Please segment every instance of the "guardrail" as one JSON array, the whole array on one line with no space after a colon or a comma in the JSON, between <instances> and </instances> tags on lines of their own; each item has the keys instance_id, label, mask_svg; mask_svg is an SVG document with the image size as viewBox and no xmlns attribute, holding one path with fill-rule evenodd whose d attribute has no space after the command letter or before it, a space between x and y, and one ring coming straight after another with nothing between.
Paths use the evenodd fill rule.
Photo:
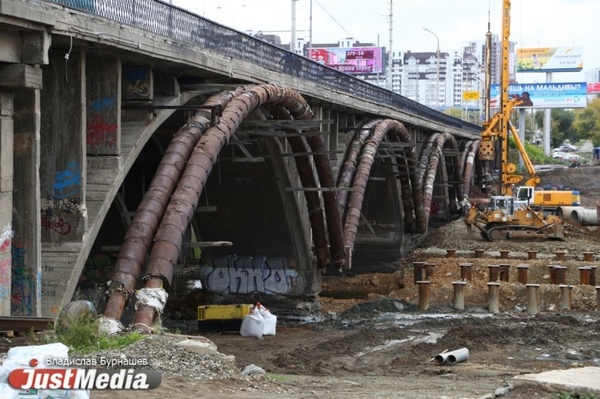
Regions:
<instances>
[{"instance_id":1,"label":"guardrail","mask_svg":"<svg viewBox=\"0 0 600 399\"><path fill-rule=\"evenodd\" d=\"M244 33L218 24L181 8L156 0L47 0L145 30L170 38L176 41L188 43L235 59L240 59L270 70L290 75L321 85L326 81L328 86L339 92L346 93L354 97L386 105L415 116L419 116L438 123L479 134L481 127L436 111L431 108L393 92L366 82L360 79L333 69Z\"/></svg>"}]
</instances>

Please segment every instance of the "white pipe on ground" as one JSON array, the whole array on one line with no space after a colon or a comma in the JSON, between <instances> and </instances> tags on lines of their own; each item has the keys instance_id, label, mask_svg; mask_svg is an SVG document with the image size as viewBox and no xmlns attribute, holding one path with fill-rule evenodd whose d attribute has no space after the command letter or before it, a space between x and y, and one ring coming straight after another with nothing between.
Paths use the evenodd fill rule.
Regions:
<instances>
[{"instance_id":1,"label":"white pipe on ground","mask_svg":"<svg viewBox=\"0 0 600 399\"><path fill-rule=\"evenodd\" d=\"M584 209L576 209L571 212L570 218L571 220L580 224L584 226L596 226L600 224L598 220L597 211L596 209L588 209L582 208Z\"/></svg>"},{"instance_id":2,"label":"white pipe on ground","mask_svg":"<svg viewBox=\"0 0 600 399\"><path fill-rule=\"evenodd\" d=\"M453 364L461 362L467 360L469 356L469 352L468 348L462 348L449 352L442 353L434 357L436 364L441 365L445 363Z\"/></svg>"},{"instance_id":3,"label":"white pipe on ground","mask_svg":"<svg viewBox=\"0 0 600 399\"><path fill-rule=\"evenodd\" d=\"M581 209L583 207L579 206L560 206L559 208L558 206L557 214L561 219L566 220L571 220L571 216L573 211L577 209Z\"/></svg>"}]
</instances>

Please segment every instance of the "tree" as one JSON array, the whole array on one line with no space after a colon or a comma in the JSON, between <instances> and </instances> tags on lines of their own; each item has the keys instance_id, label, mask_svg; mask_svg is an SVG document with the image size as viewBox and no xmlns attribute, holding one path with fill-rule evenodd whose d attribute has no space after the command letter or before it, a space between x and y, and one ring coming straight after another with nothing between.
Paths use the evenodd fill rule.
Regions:
<instances>
[{"instance_id":1,"label":"tree","mask_svg":"<svg viewBox=\"0 0 600 399\"><path fill-rule=\"evenodd\" d=\"M581 138L587 138L592 140L594 146L600 146L600 99L598 98L588 103L586 109L580 109L575 112L575 118L573 124L573 128Z\"/></svg>"},{"instance_id":2,"label":"tree","mask_svg":"<svg viewBox=\"0 0 600 399\"><path fill-rule=\"evenodd\" d=\"M451 116L459 119L463 119L463 111L459 108L446 108L444 111L444 113Z\"/></svg>"},{"instance_id":3,"label":"tree","mask_svg":"<svg viewBox=\"0 0 600 399\"><path fill-rule=\"evenodd\" d=\"M572 110L558 109L551 109L551 125L550 129L551 133L551 147L556 147L563 143L566 139L572 142L577 142L581 137L573 127L573 125L575 118L575 114ZM539 110L535 115L535 120L538 125L543 126L544 112Z\"/></svg>"}]
</instances>

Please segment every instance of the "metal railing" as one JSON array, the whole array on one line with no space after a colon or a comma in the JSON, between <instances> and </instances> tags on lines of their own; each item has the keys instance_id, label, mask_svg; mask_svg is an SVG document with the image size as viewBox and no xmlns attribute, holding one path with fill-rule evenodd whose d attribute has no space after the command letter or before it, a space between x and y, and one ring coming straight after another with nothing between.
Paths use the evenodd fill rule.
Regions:
<instances>
[{"instance_id":1,"label":"metal railing","mask_svg":"<svg viewBox=\"0 0 600 399\"><path fill-rule=\"evenodd\" d=\"M345 93L357 98L386 105L415 116L422 117L431 121L479 134L481 127L442 113L410 99L347 74L333 69L244 33L221 25L178 7L156 0L50 0L50 1L109 19L167 37L178 42L191 45L189 50L194 52L194 47L206 49L230 58L245 61L269 70L297 77L316 84L325 85L338 92Z\"/></svg>"}]
</instances>

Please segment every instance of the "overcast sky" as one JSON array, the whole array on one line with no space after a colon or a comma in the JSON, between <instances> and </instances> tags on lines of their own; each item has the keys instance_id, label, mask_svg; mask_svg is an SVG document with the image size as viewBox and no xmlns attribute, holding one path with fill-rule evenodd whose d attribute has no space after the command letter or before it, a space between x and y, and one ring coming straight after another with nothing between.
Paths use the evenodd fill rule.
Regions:
<instances>
[{"instance_id":1,"label":"overcast sky","mask_svg":"<svg viewBox=\"0 0 600 399\"><path fill-rule=\"evenodd\" d=\"M435 51L437 44L436 37L422 28L429 28L439 39L440 51L448 52L460 49L463 42L474 40L485 40L489 17L492 33L501 36L501 22L502 0L394 0L391 14L393 18L393 40L392 47L394 51ZM600 0L512 0L510 40L517 43L517 48L583 46L584 71L600 67ZM390 0L297 0L296 5L296 37L310 37L310 11L312 2L312 31L313 43L336 43L340 40L348 37L389 48L390 26ZM240 31L262 32L280 35L283 43L289 43L292 26L292 0L171 0L173 4ZM553 82L585 81L582 73L554 73ZM546 74L519 74L518 80L523 83L545 82Z\"/></svg>"}]
</instances>

